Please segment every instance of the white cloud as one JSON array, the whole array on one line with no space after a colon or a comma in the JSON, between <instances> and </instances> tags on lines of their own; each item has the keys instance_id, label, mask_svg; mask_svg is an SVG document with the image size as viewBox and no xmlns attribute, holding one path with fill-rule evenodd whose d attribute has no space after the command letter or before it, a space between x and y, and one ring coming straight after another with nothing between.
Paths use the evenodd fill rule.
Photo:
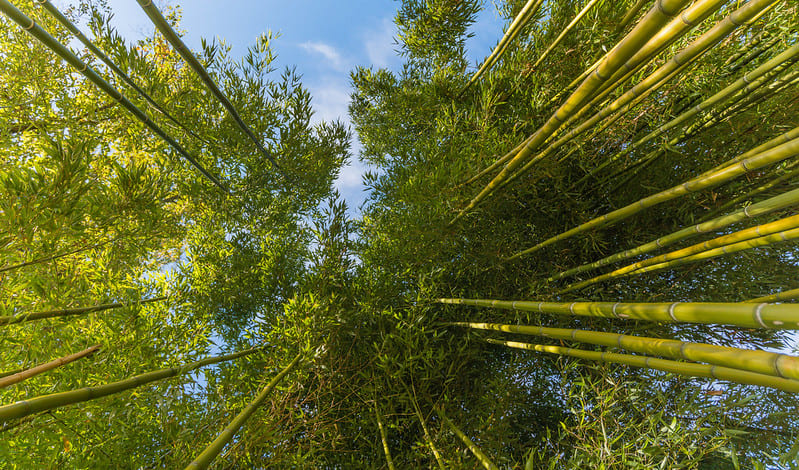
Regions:
<instances>
[{"instance_id":1,"label":"white cloud","mask_svg":"<svg viewBox=\"0 0 799 470\"><path fill-rule=\"evenodd\" d=\"M383 19L380 25L375 29L366 33L364 40L364 45L367 56L371 65L381 68L388 67L397 60L396 47L394 38L395 34L395 26L393 22L388 19Z\"/></svg>"},{"instance_id":2,"label":"white cloud","mask_svg":"<svg viewBox=\"0 0 799 470\"><path fill-rule=\"evenodd\" d=\"M339 52L333 47L328 44L320 42L307 41L298 45L302 48L311 53L320 55L326 59L334 69L342 71L347 70L348 66Z\"/></svg>"}]
</instances>

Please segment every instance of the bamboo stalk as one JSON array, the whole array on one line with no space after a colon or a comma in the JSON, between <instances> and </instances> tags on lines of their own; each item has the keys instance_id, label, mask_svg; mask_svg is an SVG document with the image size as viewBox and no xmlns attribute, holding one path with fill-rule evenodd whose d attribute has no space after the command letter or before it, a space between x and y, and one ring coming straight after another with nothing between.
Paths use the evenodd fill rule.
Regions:
<instances>
[{"instance_id":1,"label":"bamboo stalk","mask_svg":"<svg viewBox=\"0 0 799 470\"><path fill-rule=\"evenodd\" d=\"M541 54L532 67L534 69L538 67L554 48L558 46L565 37L579 22L591 9L599 0L589 0L580 12L575 17L564 29L543 53Z\"/></svg>"},{"instance_id":2,"label":"bamboo stalk","mask_svg":"<svg viewBox=\"0 0 799 470\"><path fill-rule=\"evenodd\" d=\"M637 0L637 2L630 8L622 19L617 27L616 32L618 33L625 29L634 19L644 6L650 0Z\"/></svg>"},{"instance_id":3,"label":"bamboo stalk","mask_svg":"<svg viewBox=\"0 0 799 470\"><path fill-rule=\"evenodd\" d=\"M668 263L685 258L697 259L692 256L707 256L706 253L712 250L717 253L716 248L721 248L721 254L732 253L733 246L738 246L737 243L755 239L759 240L776 233L784 240L792 230L799 227L799 215L789 217L744 229L684 248L636 262L602 275L573 284L557 293L562 294L607 280L647 272L644 268L659 265L663 268L674 265Z\"/></svg>"},{"instance_id":4,"label":"bamboo stalk","mask_svg":"<svg viewBox=\"0 0 799 470\"><path fill-rule=\"evenodd\" d=\"M460 92L459 96L463 95L469 88L473 84L478 81L480 77L493 67L506 50L512 41L516 39L520 32L542 4L544 0L528 0L519 13L514 19L501 39L493 51L485 60L479 69L471 78Z\"/></svg>"},{"instance_id":5,"label":"bamboo stalk","mask_svg":"<svg viewBox=\"0 0 799 470\"><path fill-rule=\"evenodd\" d=\"M446 416L441 407L437 407L437 413L448 426L456 436L458 436L483 466L488 470L498 470L498 468L482 450L467 436Z\"/></svg>"},{"instance_id":6,"label":"bamboo stalk","mask_svg":"<svg viewBox=\"0 0 799 470\"><path fill-rule=\"evenodd\" d=\"M745 207L729 214L723 215L702 223L687 227L640 246L611 255L592 263L585 264L558 274L547 280L551 281L601 267L615 262L651 252L697 235L718 230L746 219L760 216L795 205L799 202L799 188L775 197Z\"/></svg>"},{"instance_id":7,"label":"bamboo stalk","mask_svg":"<svg viewBox=\"0 0 799 470\"><path fill-rule=\"evenodd\" d=\"M43 411L50 410L111 395L142 386L146 384L183 374L204 366L231 360L260 351L263 348L254 348L243 351L209 358L175 367L163 369L145 373L126 379L106 384L68 391L39 396L0 407L0 423L5 423L11 420L20 418Z\"/></svg>"},{"instance_id":8,"label":"bamboo stalk","mask_svg":"<svg viewBox=\"0 0 799 470\"><path fill-rule=\"evenodd\" d=\"M206 469L220 453L223 449L235 436L238 431L262 404L284 377L288 374L296 367L300 360L302 355L298 354L291 363L279 372L266 386L225 428L212 443L210 443L200 455L186 467L186 470L193 469Z\"/></svg>"},{"instance_id":9,"label":"bamboo stalk","mask_svg":"<svg viewBox=\"0 0 799 470\"><path fill-rule=\"evenodd\" d=\"M583 72L568 85L565 87L554 96L550 99L549 104L553 104L564 94L573 88L578 85L591 73L592 73L607 56L611 52L608 51L594 63L583 71Z\"/></svg>"},{"instance_id":10,"label":"bamboo stalk","mask_svg":"<svg viewBox=\"0 0 799 470\"><path fill-rule=\"evenodd\" d=\"M697 177L683 183L591 220L574 228L541 242L530 248L521 251L505 259L512 260L532 253L549 245L594 228L605 226L625 219L646 209L681 196L709 188L730 181L747 172L796 156L799 152L799 138L741 160L705 176ZM750 155L757 149L753 149L743 155Z\"/></svg>"},{"instance_id":11,"label":"bamboo stalk","mask_svg":"<svg viewBox=\"0 0 799 470\"><path fill-rule=\"evenodd\" d=\"M45 263L53 260L62 258L71 255L103 246L115 240L109 240L89 246L84 246L67 252L41 258L0 268L0 273L1 273L18 269L28 266Z\"/></svg>"},{"instance_id":12,"label":"bamboo stalk","mask_svg":"<svg viewBox=\"0 0 799 470\"><path fill-rule=\"evenodd\" d=\"M187 150L171 137L143 112L106 81L91 67L85 63L67 48L43 29L30 18L19 10L7 0L0 0L0 11L21 27L39 42L51 50L90 81L98 88L116 101L154 133L175 150L204 176L216 186L229 193L228 189L214 176L207 171L196 159L189 154Z\"/></svg>"},{"instance_id":13,"label":"bamboo stalk","mask_svg":"<svg viewBox=\"0 0 799 470\"><path fill-rule=\"evenodd\" d=\"M251 129L243 120L234 106L227 97L219 88L210 75L178 35L172 28L151 0L137 0L140 6L163 36L181 56L189 66L201 79L204 84L219 101L228 112L238 126L249 138L255 145L261 154L268 159L278 172L283 173L271 154L266 149Z\"/></svg>"},{"instance_id":14,"label":"bamboo stalk","mask_svg":"<svg viewBox=\"0 0 799 470\"><path fill-rule=\"evenodd\" d=\"M136 84L134 80L122 70L54 6L47 0L36 0L37 4L46 10L63 26L69 31L93 54L98 58L116 75L125 83L130 87L152 107L188 134L204 143L208 143L192 131L186 126L180 122L161 106L140 87Z\"/></svg>"},{"instance_id":15,"label":"bamboo stalk","mask_svg":"<svg viewBox=\"0 0 799 470\"><path fill-rule=\"evenodd\" d=\"M91 355L99 349L101 345L94 345L82 351L65 356L54 360L5 377L0 378L0 389L23 381L29 378L83 358Z\"/></svg>"},{"instance_id":16,"label":"bamboo stalk","mask_svg":"<svg viewBox=\"0 0 799 470\"><path fill-rule=\"evenodd\" d=\"M131 304L116 303L102 304L94 306L85 307L69 308L44 311L8 316L4 316L0 317L0 325L6 325L51 318L79 315L113 309L120 308L166 300L168 296L160 296L160 297L144 299Z\"/></svg>"},{"instance_id":17,"label":"bamboo stalk","mask_svg":"<svg viewBox=\"0 0 799 470\"><path fill-rule=\"evenodd\" d=\"M519 166L565 122L585 105L604 82L610 77L649 40L652 36L687 4L690 0L659 0L657 3L625 38L620 41L599 65L545 123L539 130L535 132L525 146L489 184L462 209L449 225L453 225L461 218L480 203L493 192L494 188L513 173Z\"/></svg>"},{"instance_id":18,"label":"bamboo stalk","mask_svg":"<svg viewBox=\"0 0 799 470\"><path fill-rule=\"evenodd\" d=\"M719 366L788 379L799 380L799 357L770 352L667 339L634 336L621 334L574 329L554 328L535 326L466 322L451 322L443 325L465 327L473 329L540 336L628 350L637 353L648 355L656 355L698 362L703 362Z\"/></svg>"},{"instance_id":19,"label":"bamboo stalk","mask_svg":"<svg viewBox=\"0 0 799 470\"><path fill-rule=\"evenodd\" d=\"M465 181L457 186L465 186L470 184L476 181L485 175L489 173L508 161L524 146L527 141L525 140L509 152L486 168L466 181Z\"/></svg>"},{"instance_id":20,"label":"bamboo stalk","mask_svg":"<svg viewBox=\"0 0 799 470\"><path fill-rule=\"evenodd\" d=\"M793 393L799 392L799 381L790 380L723 367L710 365L675 361L649 357L605 352L591 351L555 346L533 344L510 341L503 341L487 338L487 342L504 346L572 357L585 360L622 364L642 368L654 369L689 377L701 377L722 380L744 384L761 386L773 388Z\"/></svg>"},{"instance_id":21,"label":"bamboo stalk","mask_svg":"<svg viewBox=\"0 0 799 470\"><path fill-rule=\"evenodd\" d=\"M464 299L444 298L435 300L439 303L554 314L612 318L627 320L641 320L672 323L677 322L733 325L754 328L785 329L799 329L799 305L786 304L714 303L700 303L682 302L660 303L590 302L572 302L566 303L527 301L511 301L480 299Z\"/></svg>"},{"instance_id":22,"label":"bamboo stalk","mask_svg":"<svg viewBox=\"0 0 799 470\"><path fill-rule=\"evenodd\" d=\"M412 396L415 414L416 414L419 420L428 445L433 453L435 458L438 465L441 470L446 470L443 460L433 440L420 409L416 400L415 396Z\"/></svg>"},{"instance_id":23,"label":"bamboo stalk","mask_svg":"<svg viewBox=\"0 0 799 470\"><path fill-rule=\"evenodd\" d=\"M377 404L375 403L374 407L376 418L378 425L381 438L382 446L386 459L389 470L396 470L391 455L388 443L387 433L382 421Z\"/></svg>"},{"instance_id":24,"label":"bamboo stalk","mask_svg":"<svg viewBox=\"0 0 799 470\"><path fill-rule=\"evenodd\" d=\"M778 302L788 300L794 300L799 298L799 288L797 288L770 295L752 299L746 301L744 302L751 303L774 302Z\"/></svg>"},{"instance_id":25,"label":"bamboo stalk","mask_svg":"<svg viewBox=\"0 0 799 470\"><path fill-rule=\"evenodd\" d=\"M798 165L795 164L791 166L788 172L766 183L755 188L740 196L735 198L719 207L713 212L722 212L727 209L751 198L756 195L775 187L786 181L790 180L799 175L799 168L794 168Z\"/></svg>"}]
</instances>

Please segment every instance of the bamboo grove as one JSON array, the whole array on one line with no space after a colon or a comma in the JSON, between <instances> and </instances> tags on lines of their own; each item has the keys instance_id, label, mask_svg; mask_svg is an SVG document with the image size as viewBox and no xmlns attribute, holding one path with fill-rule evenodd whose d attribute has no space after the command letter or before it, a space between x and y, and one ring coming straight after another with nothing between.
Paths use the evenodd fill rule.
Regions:
<instances>
[{"instance_id":1,"label":"bamboo grove","mask_svg":"<svg viewBox=\"0 0 799 470\"><path fill-rule=\"evenodd\" d=\"M0 468L779 468L797 465L799 382L797 279L799 117L799 6L787 0L538 0L497 2L507 28L480 63L467 61L467 39L479 13L495 6L476 0L402 0L394 19L402 69L358 67L351 71L350 132L341 122L312 123L311 98L294 69L275 70L275 35L263 34L238 60L226 44L204 42L194 51L181 38L180 10L138 1L154 29L133 43L115 32L105 2L80 2L64 10L46 0L0 0L0 254ZM354 217L332 183L350 157L376 168L362 176L369 199ZM361 144L360 155L350 155L354 132Z\"/></svg>"}]
</instances>

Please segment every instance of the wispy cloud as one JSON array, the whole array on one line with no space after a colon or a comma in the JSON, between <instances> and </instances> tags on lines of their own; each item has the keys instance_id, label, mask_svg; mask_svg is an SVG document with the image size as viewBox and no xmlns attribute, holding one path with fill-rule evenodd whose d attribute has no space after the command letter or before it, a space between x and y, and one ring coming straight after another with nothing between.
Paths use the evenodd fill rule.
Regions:
<instances>
[{"instance_id":1,"label":"wispy cloud","mask_svg":"<svg viewBox=\"0 0 799 470\"><path fill-rule=\"evenodd\" d=\"M397 55L395 51L397 47L394 40L395 32L395 26L393 22L388 19L383 19L381 23L375 28L365 34L364 43L365 51L369 60L370 64L380 68L388 67L397 60Z\"/></svg>"},{"instance_id":2,"label":"wispy cloud","mask_svg":"<svg viewBox=\"0 0 799 470\"><path fill-rule=\"evenodd\" d=\"M313 54L321 55L323 57L328 61L331 66L337 70L343 71L347 69L348 65L339 52L333 46L320 42L308 41L303 43L299 44L301 48Z\"/></svg>"}]
</instances>

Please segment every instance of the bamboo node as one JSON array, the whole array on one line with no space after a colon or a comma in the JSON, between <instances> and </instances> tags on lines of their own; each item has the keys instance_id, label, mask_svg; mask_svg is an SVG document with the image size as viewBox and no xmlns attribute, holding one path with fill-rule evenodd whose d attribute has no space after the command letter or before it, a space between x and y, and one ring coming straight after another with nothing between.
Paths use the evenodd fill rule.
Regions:
<instances>
[{"instance_id":1,"label":"bamboo node","mask_svg":"<svg viewBox=\"0 0 799 470\"><path fill-rule=\"evenodd\" d=\"M29 31L36 25L35 21L31 18L29 18L31 21L30 25L27 27L23 27L24 30Z\"/></svg>"},{"instance_id":2,"label":"bamboo node","mask_svg":"<svg viewBox=\"0 0 799 470\"><path fill-rule=\"evenodd\" d=\"M762 311L763 308L767 305L769 304L766 303L760 303L756 308L754 312L754 317L755 321L763 327L768 329L768 327L764 322L761 315Z\"/></svg>"},{"instance_id":3,"label":"bamboo node","mask_svg":"<svg viewBox=\"0 0 799 470\"><path fill-rule=\"evenodd\" d=\"M674 311L675 307L681 302L674 302L669 306L668 313L672 320L677 321L678 321L676 317L675 316Z\"/></svg>"}]
</instances>

